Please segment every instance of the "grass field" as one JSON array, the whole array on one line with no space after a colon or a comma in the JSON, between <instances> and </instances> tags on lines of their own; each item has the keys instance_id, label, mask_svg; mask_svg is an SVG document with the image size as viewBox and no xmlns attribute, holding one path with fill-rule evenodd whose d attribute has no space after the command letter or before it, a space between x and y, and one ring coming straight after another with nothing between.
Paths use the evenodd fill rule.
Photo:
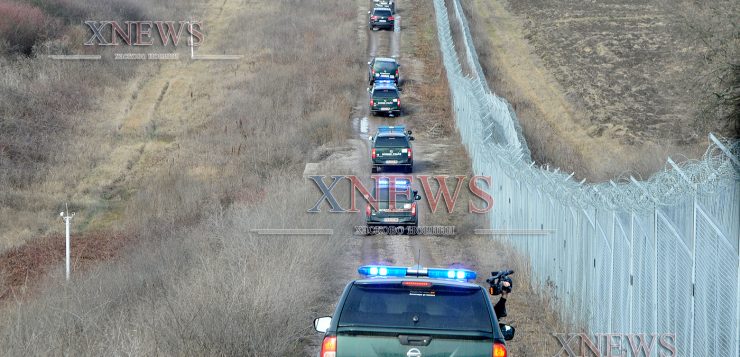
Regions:
<instances>
[{"instance_id":1,"label":"grass field","mask_svg":"<svg viewBox=\"0 0 740 357\"><path fill-rule=\"evenodd\" d=\"M708 146L707 135L710 131L726 136L737 136L737 114L732 115L733 103L718 105L715 94L731 87L732 73L728 66L737 50L737 39L725 28L737 20L737 3L719 1L698 5L686 3L615 0L596 2L575 2L552 0L496 1L462 1L471 21L482 64L493 89L511 102L516 110L536 161L560 167L590 181L598 181L629 174L644 178L663 166L668 155L678 160L698 158ZM717 38L717 43L706 43L706 36ZM724 73L728 78L713 78Z\"/></svg>"},{"instance_id":2,"label":"grass field","mask_svg":"<svg viewBox=\"0 0 740 357\"><path fill-rule=\"evenodd\" d=\"M89 83L89 103L66 106L47 104L48 121L55 120L61 138L27 135L43 145L49 140L49 149L36 150L33 143L24 150L44 153L31 169L9 156L2 156L18 173L20 184L2 185L2 258L36 258L24 277L2 264L0 348L1 355L45 355L59 353L74 355L296 355L310 332L311 313L323 294L319 280L327 274L325 260L341 255L341 243L336 236L258 236L249 230L255 227L274 228L349 225L340 217L308 217L304 210L316 194L299 176L316 146L341 143L349 137L349 111L355 100L354 86L362 77L362 48L355 37L357 3L334 0L311 4L292 1L248 2L214 0L190 9L203 15L207 37L200 54L243 54L239 61L181 61L140 64L90 82L70 80L85 72L107 71L121 63L56 63L44 58L4 56L3 84L16 86L2 93L25 93L31 103L54 97L49 91L29 91L48 75L74 90ZM65 201L76 214L73 226L73 283L61 284L61 263L58 212ZM3 98L3 125L18 120L22 101ZM297 294L276 294L274 286L291 286ZM331 81L327 81L324 68L333 68ZM12 268L24 267L11 261Z\"/></svg>"}]
</instances>

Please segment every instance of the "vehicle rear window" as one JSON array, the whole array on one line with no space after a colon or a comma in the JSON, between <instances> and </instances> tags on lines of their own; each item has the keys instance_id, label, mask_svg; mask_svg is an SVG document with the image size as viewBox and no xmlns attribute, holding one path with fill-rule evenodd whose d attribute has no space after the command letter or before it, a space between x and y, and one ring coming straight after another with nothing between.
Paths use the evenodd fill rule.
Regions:
<instances>
[{"instance_id":1,"label":"vehicle rear window","mask_svg":"<svg viewBox=\"0 0 740 357\"><path fill-rule=\"evenodd\" d=\"M401 148L405 148L409 146L408 141L405 136L379 136L375 138L375 148L385 148L392 147Z\"/></svg>"},{"instance_id":2,"label":"vehicle rear window","mask_svg":"<svg viewBox=\"0 0 740 357\"><path fill-rule=\"evenodd\" d=\"M347 296L338 321L339 327L348 326L436 329L447 329L463 331L476 331L493 332L488 306L489 302L480 289L464 289L452 287L436 287L426 290L419 290L419 288L408 288L397 285L391 287L383 285L354 285Z\"/></svg>"},{"instance_id":3,"label":"vehicle rear window","mask_svg":"<svg viewBox=\"0 0 740 357\"><path fill-rule=\"evenodd\" d=\"M388 17L392 15L390 10L375 10L373 14L376 16Z\"/></svg>"},{"instance_id":4,"label":"vehicle rear window","mask_svg":"<svg viewBox=\"0 0 740 357\"><path fill-rule=\"evenodd\" d=\"M374 69L377 71L395 71L396 67L395 63L386 61L376 61L374 65Z\"/></svg>"},{"instance_id":5,"label":"vehicle rear window","mask_svg":"<svg viewBox=\"0 0 740 357\"><path fill-rule=\"evenodd\" d=\"M380 89L373 91L373 97L376 98L397 98L398 96L397 91L394 89Z\"/></svg>"}]
</instances>

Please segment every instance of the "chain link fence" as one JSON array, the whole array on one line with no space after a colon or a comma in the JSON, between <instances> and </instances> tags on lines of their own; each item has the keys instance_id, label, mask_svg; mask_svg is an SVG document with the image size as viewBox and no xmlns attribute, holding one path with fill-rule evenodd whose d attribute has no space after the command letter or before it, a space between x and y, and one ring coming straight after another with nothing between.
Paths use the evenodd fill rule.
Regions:
<instances>
[{"instance_id":1,"label":"chain link fence","mask_svg":"<svg viewBox=\"0 0 740 357\"><path fill-rule=\"evenodd\" d=\"M553 293L556 306L571 323L586 327L590 333L616 333L675 334L675 345L679 355L714 356L740 356L739 262L740 250L740 144L726 142L709 135L712 143L702 159L678 165L669 159L664 170L643 182L627 176L616 181L592 184L572 180L573 175L537 165L533 162L514 112L509 104L490 90L480 65L465 16L458 0L449 1L450 10L443 0L434 0L439 41L448 78L458 129L472 160L475 174L492 177L495 204L490 214L490 228L497 230L542 229L554 232L545 236L514 235L503 237L528 257L535 284ZM449 16L460 24L464 53L456 53ZM465 73L461 63L464 59L469 72Z\"/></svg>"}]
</instances>

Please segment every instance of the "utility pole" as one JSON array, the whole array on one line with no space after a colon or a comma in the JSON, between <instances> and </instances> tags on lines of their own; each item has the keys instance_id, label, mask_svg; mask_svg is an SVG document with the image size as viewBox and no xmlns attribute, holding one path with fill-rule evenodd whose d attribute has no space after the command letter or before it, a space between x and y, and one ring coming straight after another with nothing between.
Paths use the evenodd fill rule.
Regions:
<instances>
[{"instance_id":1,"label":"utility pole","mask_svg":"<svg viewBox=\"0 0 740 357\"><path fill-rule=\"evenodd\" d=\"M66 260L66 280L69 281L70 277L70 233L71 221L75 215L75 213L69 213L68 206L69 205L65 204L66 213L64 212L60 212L60 216L64 219L66 230L66 254L65 252Z\"/></svg>"}]
</instances>

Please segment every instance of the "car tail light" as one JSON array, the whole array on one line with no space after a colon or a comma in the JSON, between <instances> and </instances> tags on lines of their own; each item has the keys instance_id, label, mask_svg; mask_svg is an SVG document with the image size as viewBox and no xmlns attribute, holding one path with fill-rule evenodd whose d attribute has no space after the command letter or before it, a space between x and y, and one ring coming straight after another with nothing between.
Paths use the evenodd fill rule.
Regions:
<instances>
[{"instance_id":1,"label":"car tail light","mask_svg":"<svg viewBox=\"0 0 740 357\"><path fill-rule=\"evenodd\" d=\"M369 203L366 207L366 216L369 217L371 216L371 206Z\"/></svg>"},{"instance_id":2,"label":"car tail light","mask_svg":"<svg viewBox=\"0 0 740 357\"><path fill-rule=\"evenodd\" d=\"M373 106L374 105L374 101L371 97L370 102L370 106Z\"/></svg>"},{"instance_id":3,"label":"car tail light","mask_svg":"<svg viewBox=\"0 0 740 357\"><path fill-rule=\"evenodd\" d=\"M507 357L507 351L505 345L497 342L498 343L494 343L492 357Z\"/></svg>"},{"instance_id":4,"label":"car tail light","mask_svg":"<svg viewBox=\"0 0 740 357\"><path fill-rule=\"evenodd\" d=\"M409 147L407 152L408 154L408 158L411 159L412 157L412 149L410 148Z\"/></svg>"},{"instance_id":5,"label":"car tail light","mask_svg":"<svg viewBox=\"0 0 740 357\"><path fill-rule=\"evenodd\" d=\"M395 75L397 79L399 76L399 70L397 69Z\"/></svg>"},{"instance_id":6,"label":"car tail light","mask_svg":"<svg viewBox=\"0 0 740 357\"><path fill-rule=\"evenodd\" d=\"M378 19L378 16L372 16L371 19L372 20L374 21Z\"/></svg>"},{"instance_id":7,"label":"car tail light","mask_svg":"<svg viewBox=\"0 0 740 357\"><path fill-rule=\"evenodd\" d=\"M401 101L399 97L397 100L397 104L400 109L401 103Z\"/></svg>"},{"instance_id":8,"label":"car tail light","mask_svg":"<svg viewBox=\"0 0 740 357\"><path fill-rule=\"evenodd\" d=\"M416 216L416 210L417 206L416 203L412 203L411 208L411 214L412 216Z\"/></svg>"},{"instance_id":9,"label":"car tail light","mask_svg":"<svg viewBox=\"0 0 740 357\"><path fill-rule=\"evenodd\" d=\"M320 357L336 357L337 344L337 340L336 336L326 336L323 341L321 350Z\"/></svg>"},{"instance_id":10,"label":"car tail light","mask_svg":"<svg viewBox=\"0 0 740 357\"><path fill-rule=\"evenodd\" d=\"M372 70L372 74L375 75L376 72L373 68Z\"/></svg>"},{"instance_id":11,"label":"car tail light","mask_svg":"<svg viewBox=\"0 0 740 357\"><path fill-rule=\"evenodd\" d=\"M376 150L374 147L371 152L371 158L374 159L376 158Z\"/></svg>"},{"instance_id":12,"label":"car tail light","mask_svg":"<svg viewBox=\"0 0 740 357\"><path fill-rule=\"evenodd\" d=\"M393 21L395 19L393 18L395 17L392 16L388 17L389 22L390 21Z\"/></svg>"}]
</instances>

